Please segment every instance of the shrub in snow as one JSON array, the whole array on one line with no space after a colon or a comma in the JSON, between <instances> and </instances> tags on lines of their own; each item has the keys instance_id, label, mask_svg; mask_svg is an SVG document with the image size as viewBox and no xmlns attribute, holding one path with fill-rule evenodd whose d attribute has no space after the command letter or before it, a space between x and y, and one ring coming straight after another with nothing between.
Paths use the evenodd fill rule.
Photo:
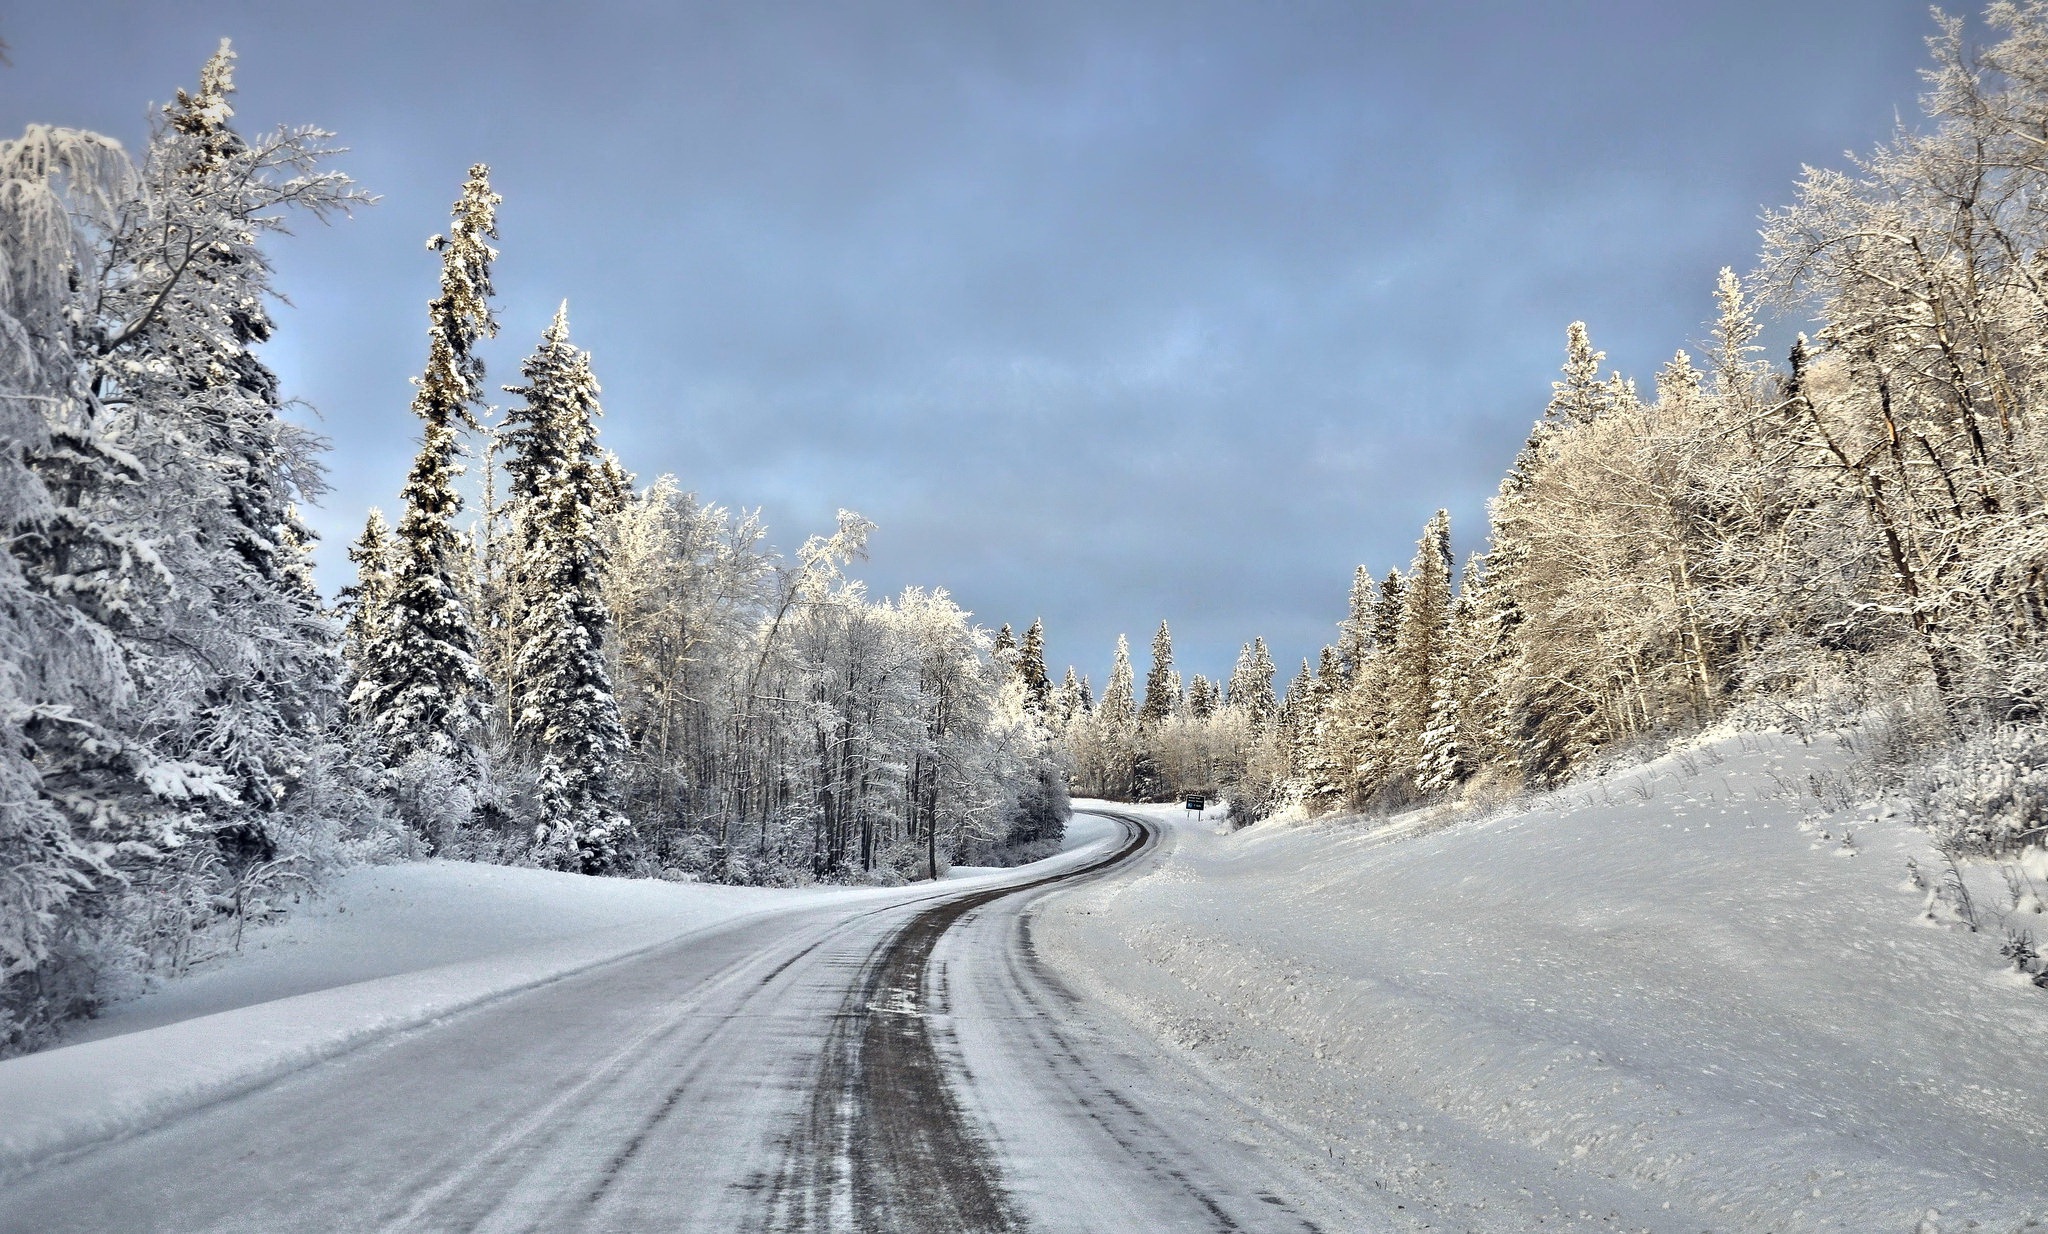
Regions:
<instances>
[{"instance_id":1,"label":"shrub in snow","mask_svg":"<svg viewBox=\"0 0 2048 1234\"><path fill-rule=\"evenodd\" d=\"M2037 726L2006 726L1966 740L1942 760L1909 777L1902 792L1914 823L1931 831L1943 852L1955 855L2003 855L2048 840L2048 731Z\"/></svg>"},{"instance_id":2,"label":"shrub in snow","mask_svg":"<svg viewBox=\"0 0 2048 1234\"><path fill-rule=\"evenodd\" d=\"M2010 961L2014 970L2022 973L2031 974L2036 972L2040 957L2029 931L2015 931L2008 929L2005 943L2001 947L2001 954Z\"/></svg>"}]
</instances>

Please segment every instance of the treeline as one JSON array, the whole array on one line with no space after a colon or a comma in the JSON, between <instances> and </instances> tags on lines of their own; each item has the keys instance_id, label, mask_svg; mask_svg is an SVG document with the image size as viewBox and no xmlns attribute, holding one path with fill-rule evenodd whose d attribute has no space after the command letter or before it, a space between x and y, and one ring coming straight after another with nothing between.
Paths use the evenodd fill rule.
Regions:
<instances>
[{"instance_id":1,"label":"treeline","mask_svg":"<svg viewBox=\"0 0 2048 1234\"><path fill-rule=\"evenodd\" d=\"M159 117L140 159L98 134L39 125L0 146L0 510L9 532L0 578L0 1053L32 1045L155 970L179 968L340 863L429 852L575 870L762 883L930 877L961 855L988 861L1057 841L1066 813L1064 764L1014 670L943 591L872 600L842 572L871 529L854 514L786 560L768 547L758 519L699 502L666 477L641 489L597 440L598 386L563 308L526 361L503 419L490 423L479 344L494 333L495 196L483 166L474 167L437 250L443 270L415 401L424 429L395 528L374 514L352 553L359 579L332 610L315 587L299 503L321 495L323 441L286 420L280 384L256 353L273 332L265 239L298 218L329 218L370 200L330 165L329 134L302 127L247 138L233 125L233 56L225 44ZM465 516L463 457L479 459L480 508Z\"/></svg>"},{"instance_id":2,"label":"treeline","mask_svg":"<svg viewBox=\"0 0 2048 1234\"><path fill-rule=\"evenodd\" d=\"M1153 640L1151 665L1140 697L1126 638L1119 635L1109 681L1098 702L1089 679L1069 667L1051 708L1052 726L1064 743L1074 766L1074 788L1083 794L1119 800L1164 801L1186 793L1218 794L1224 786L1246 782L1261 734L1268 730L1275 711L1273 662L1262 638L1246 646L1229 681L1220 685L1197 673L1184 682L1174 665L1170 627L1163 621Z\"/></svg>"},{"instance_id":3,"label":"treeline","mask_svg":"<svg viewBox=\"0 0 2048 1234\"><path fill-rule=\"evenodd\" d=\"M1768 216L1762 265L1746 281L1723 271L1701 361L1680 350L1658 373L1650 396L1602 364L1583 324L1570 326L1562 379L1491 503L1486 549L1454 572L1447 515L1431 518L1406 572L1357 572L1336 641L1303 668L1265 721L1251 702L1208 722L1242 818L1294 804L1310 812L1387 808L1480 787L1556 785L1609 751L1699 728L1739 709L1786 723L1889 711L1891 739L1925 745L1994 725L2038 723L2048 664L2048 212L2048 6L2032 1L1989 8L1996 44L1972 53L1956 19L1940 19L1921 126L1905 128L1849 171L1809 170L1792 206ZM1114 749L1091 786L1148 795L1137 771L1168 730L1129 719L1116 682L1074 742L1079 763ZM1759 307L1814 321L1781 367L1759 358Z\"/></svg>"},{"instance_id":4,"label":"treeline","mask_svg":"<svg viewBox=\"0 0 2048 1234\"><path fill-rule=\"evenodd\" d=\"M477 344L497 331L492 304L496 196L479 164L455 204L450 232L430 243L442 256L441 294L429 305L429 356L412 407L425 424L395 529L375 510L351 550L358 578L341 599L348 705L404 821L433 853L599 874L627 873L781 885L814 880L934 878L957 857L1059 836L1066 815L1063 764L1014 671L945 592L916 589L876 602L842 568L862 555L872 525L849 511L787 561L767 545L759 518L702 503L665 475L643 489L598 439L599 389L589 354L572 343L564 304L506 392L517 400L489 424ZM480 462L482 506L465 526L458 482L466 438Z\"/></svg>"}]
</instances>

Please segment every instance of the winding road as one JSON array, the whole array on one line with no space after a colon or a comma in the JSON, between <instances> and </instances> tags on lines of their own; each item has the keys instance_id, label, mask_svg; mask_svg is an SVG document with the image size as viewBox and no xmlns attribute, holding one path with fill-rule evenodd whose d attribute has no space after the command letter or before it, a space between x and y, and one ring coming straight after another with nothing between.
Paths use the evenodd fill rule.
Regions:
<instances>
[{"instance_id":1,"label":"winding road","mask_svg":"<svg viewBox=\"0 0 2048 1234\"><path fill-rule=\"evenodd\" d=\"M1213 1095L1163 1062L1146 1042L1093 1014L1039 962L1031 942L1031 913L1059 890L1140 869L1160 839L1155 823L1111 814L1124 833L1107 851L1057 872L952 890L942 885L889 905L818 906L737 922L395 1036L153 1130L12 1181L0 1195L0 1231L712 1231L1315 1230L1297 1203L1313 1186L1225 1128Z\"/></svg>"}]
</instances>

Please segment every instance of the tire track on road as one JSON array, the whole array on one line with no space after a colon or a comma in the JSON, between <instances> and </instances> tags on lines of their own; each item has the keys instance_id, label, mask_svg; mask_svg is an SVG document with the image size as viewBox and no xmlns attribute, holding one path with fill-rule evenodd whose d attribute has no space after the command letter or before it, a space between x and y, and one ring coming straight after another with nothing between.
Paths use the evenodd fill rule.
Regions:
<instances>
[{"instance_id":1,"label":"tire track on road","mask_svg":"<svg viewBox=\"0 0 2048 1234\"><path fill-rule=\"evenodd\" d=\"M950 899L919 912L873 956L851 991L828 1036L808 1112L790 1138L770 1199L766 1228L776 1234L829 1230L1003 1234L1025 1228L1024 1220L1004 1192L993 1154L966 1119L946 1075L926 1005L926 974L934 949L947 930L967 914L997 900L1106 872L1148 850L1158 837L1151 824L1128 816L1115 816L1130 832L1123 844L1098 861L1061 873Z\"/></svg>"}]
</instances>

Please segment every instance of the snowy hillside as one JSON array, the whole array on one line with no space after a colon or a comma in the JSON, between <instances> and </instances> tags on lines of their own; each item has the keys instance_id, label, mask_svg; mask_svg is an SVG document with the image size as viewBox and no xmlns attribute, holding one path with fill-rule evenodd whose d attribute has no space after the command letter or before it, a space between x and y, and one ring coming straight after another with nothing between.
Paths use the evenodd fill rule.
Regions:
<instances>
[{"instance_id":1,"label":"snowy hillside","mask_svg":"<svg viewBox=\"0 0 2048 1234\"><path fill-rule=\"evenodd\" d=\"M2012 1229L2048 1216L2047 1077L2034 1061L2048 1030L2048 996L2001 968L1996 932L1927 923L1904 863L1937 864L1919 832L1855 812L1820 816L1838 753L1780 736L1733 737L1545 797L1496 819L1439 825L1417 813L1375 830L1355 820L1265 823L1236 834L1151 806L1173 829L1149 873L1070 894L1040 919L1039 949L1080 991L1108 1002L1274 1118L1298 1130L1340 1184L1393 1197L1422 1229L1915 1230Z\"/></svg>"}]
</instances>

